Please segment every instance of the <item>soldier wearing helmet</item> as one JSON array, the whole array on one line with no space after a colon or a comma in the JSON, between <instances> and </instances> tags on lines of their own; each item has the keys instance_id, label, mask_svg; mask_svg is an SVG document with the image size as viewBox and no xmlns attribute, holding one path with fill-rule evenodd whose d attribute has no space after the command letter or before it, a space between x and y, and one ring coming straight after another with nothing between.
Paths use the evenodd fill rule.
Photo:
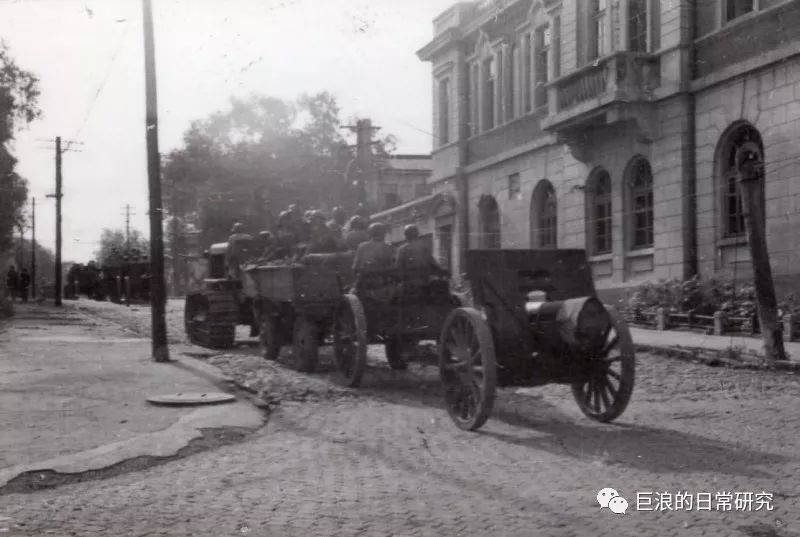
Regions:
<instances>
[{"instance_id":1,"label":"soldier wearing helmet","mask_svg":"<svg viewBox=\"0 0 800 537\"><path fill-rule=\"evenodd\" d=\"M351 218L347 224L347 228L344 234L344 241L346 249L349 250L356 251L360 245L360 244L369 240L369 235L367 231L367 224L363 217L356 215Z\"/></svg>"},{"instance_id":2,"label":"soldier wearing helmet","mask_svg":"<svg viewBox=\"0 0 800 537\"><path fill-rule=\"evenodd\" d=\"M232 279L240 279L241 275L241 266L246 260L249 255L249 249L253 240L252 236L246 233L245 225L238 222L233 225L231 233L228 239L227 256L228 277Z\"/></svg>"},{"instance_id":3,"label":"soldier wearing helmet","mask_svg":"<svg viewBox=\"0 0 800 537\"><path fill-rule=\"evenodd\" d=\"M420 237L419 228L415 225L407 225L404 229L404 235L407 242L398 248L395 259L395 265L404 279L426 279L431 274L441 274L445 272L438 264L435 260L429 247L425 240Z\"/></svg>"},{"instance_id":4,"label":"soldier wearing helmet","mask_svg":"<svg viewBox=\"0 0 800 537\"><path fill-rule=\"evenodd\" d=\"M381 271L392 267L394 254L392 247L385 242L386 228L382 223L374 223L369 226L368 231L369 240L359 245L354 260L353 267L354 273Z\"/></svg>"},{"instance_id":5,"label":"soldier wearing helmet","mask_svg":"<svg viewBox=\"0 0 800 537\"><path fill-rule=\"evenodd\" d=\"M311 211L308 219L310 228L310 239L305 253L334 253L339 249L339 245L335 235L328 227L324 216L318 211Z\"/></svg>"}]
</instances>

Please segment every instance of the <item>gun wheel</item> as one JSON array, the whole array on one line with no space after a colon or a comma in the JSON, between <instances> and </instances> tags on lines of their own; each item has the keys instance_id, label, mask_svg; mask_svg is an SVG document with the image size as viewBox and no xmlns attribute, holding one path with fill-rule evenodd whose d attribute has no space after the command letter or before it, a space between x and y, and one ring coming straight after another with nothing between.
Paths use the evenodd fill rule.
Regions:
<instances>
[{"instance_id":1,"label":"gun wheel","mask_svg":"<svg viewBox=\"0 0 800 537\"><path fill-rule=\"evenodd\" d=\"M344 296L336 314L333 330L333 342L335 363L338 380L347 387L357 387L360 383L367 363L367 323L362 304L356 296L348 294Z\"/></svg>"},{"instance_id":2,"label":"gun wheel","mask_svg":"<svg viewBox=\"0 0 800 537\"><path fill-rule=\"evenodd\" d=\"M589 361L590 375L587 381L572 384L572 392L582 412L588 417L600 422L609 422L620 416L626 408L632 396L635 376L635 356L632 338L626 322L614 309L608 308L611 319L611 324L606 334L605 345L594 354Z\"/></svg>"},{"instance_id":3,"label":"gun wheel","mask_svg":"<svg viewBox=\"0 0 800 537\"><path fill-rule=\"evenodd\" d=\"M496 359L493 338L487 323L478 311L472 308L458 308L451 312L444 324L439 344L439 359L440 377L444 387L446 407L451 418L459 428L470 431L477 430L486 422L492 410L495 398L496 386Z\"/></svg>"}]
</instances>

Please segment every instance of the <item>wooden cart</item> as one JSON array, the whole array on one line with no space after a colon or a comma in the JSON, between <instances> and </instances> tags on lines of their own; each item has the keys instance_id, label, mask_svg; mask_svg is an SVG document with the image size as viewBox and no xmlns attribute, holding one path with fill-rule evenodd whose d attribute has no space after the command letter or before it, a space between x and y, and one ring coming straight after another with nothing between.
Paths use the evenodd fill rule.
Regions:
<instances>
[{"instance_id":1,"label":"wooden cart","mask_svg":"<svg viewBox=\"0 0 800 537\"><path fill-rule=\"evenodd\" d=\"M338 254L314 254L305 256L298 264L268 264L248 266L244 269L243 294L253 299L254 308L258 321L260 342L266 359L277 359L284 344L291 344L290 363L294 369L305 372L314 372L318 358L318 346L326 342L326 336L330 333L335 315L344 294L351 285L353 254L349 252Z\"/></svg>"}]
</instances>

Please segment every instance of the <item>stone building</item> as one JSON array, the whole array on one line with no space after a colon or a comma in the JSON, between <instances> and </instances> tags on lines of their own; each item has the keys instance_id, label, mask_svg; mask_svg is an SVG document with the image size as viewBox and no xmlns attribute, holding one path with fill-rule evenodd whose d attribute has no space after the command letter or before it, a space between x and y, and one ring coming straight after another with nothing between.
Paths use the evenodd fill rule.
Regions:
<instances>
[{"instance_id":1,"label":"stone building","mask_svg":"<svg viewBox=\"0 0 800 537\"><path fill-rule=\"evenodd\" d=\"M597 285L610 300L620 289L643 281L721 273L747 278L751 272L742 214L731 160L744 142L753 141L763 153L766 225L773 269L781 293L800 280L800 159L800 0L495 0L457 3L434 20L434 37L417 55L432 64L435 145L433 153L432 195L392 212L397 221L419 221L430 232L435 251L448 250L455 271L461 268L461 253L467 248L587 248Z\"/></svg>"},{"instance_id":2,"label":"stone building","mask_svg":"<svg viewBox=\"0 0 800 537\"><path fill-rule=\"evenodd\" d=\"M366 196L371 207L375 207L382 211L387 210L428 194L428 187L427 182L432 172L430 155L419 155L400 154L391 156L379 162L373 181L368 182L366 186Z\"/></svg>"}]
</instances>

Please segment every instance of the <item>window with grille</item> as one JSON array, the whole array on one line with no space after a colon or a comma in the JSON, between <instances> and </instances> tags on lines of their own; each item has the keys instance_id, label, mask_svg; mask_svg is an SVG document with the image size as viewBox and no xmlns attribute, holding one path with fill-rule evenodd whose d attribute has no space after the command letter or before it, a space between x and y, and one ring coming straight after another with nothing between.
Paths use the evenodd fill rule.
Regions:
<instances>
[{"instance_id":1,"label":"window with grille","mask_svg":"<svg viewBox=\"0 0 800 537\"><path fill-rule=\"evenodd\" d=\"M479 97L480 75L480 69L477 63L472 66L471 88L471 96L470 100L471 110L471 135L477 135L480 131L480 104Z\"/></svg>"},{"instance_id":2,"label":"window with grille","mask_svg":"<svg viewBox=\"0 0 800 537\"><path fill-rule=\"evenodd\" d=\"M648 50L647 11L647 4L648 0L629 0L628 26L629 36L629 41L628 48L632 51L645 52Z\"/></svg>"},{"instance_id":3,"label":"window with grille","mask_svg":"<svg viewBox=\"0 0 800 537\"><path fill-rule=\"evenodd\" d=\"M653 179L650 164L644 159L639 159L634 162L629 170L629 176L628 185L630 190L629 194L630 206L630 217L631 249L640 249L651 248L654 242L653 193Z\"/></svg>"},{"instance_id":4,"label":"window with grille","mask_svg":"<svg viewBox=\"0 0 800 537\"><path fill-rule=\"evenodd\" d=\"M519 53L518 47L516 43L511 46L509 61L510 63L508 76L507 99L506 109L507 113L506 120L511 120L517 116L516 85L518 83Z\"/></svg>"},{"instance_id":5,"label":"window with grille","mask_svg":"<svg viewBox=\"0 0 800 537\"><path fill-rule=\"evenodd\" d=\"M725 0L725 21L729 22L733 20L757 9L756 0Z\"/></svg>"},{"instance_id":6,"label":"window with grille","mask_svg":"<svg viewBox=\"0 0 800 537\"><path fill-rule=\"evenodd\" d=\"M488 130L493 128L495 124L495 103L496 73L496 65L493 57L484 61L484 88L483 111L483 130Z\"/></svg>"},{"instance_id":7,"label":"window with grille","mask_svg":"<svg viewBox=\"0 0 800 537\"><path fill-rule=\"evenodd\" d=\"M607 0L588 0L589 6L589 15L590 37L588 41L588 49L587 60L592 61L606 54L607 20L608 12L607 7Z\"/></svg>"},{"instance_id":8,"label":"window with grille","mask_svg":"<svg viewBox=\"0 0 800 537\"><path fill-rule=\"evenodd\" d=\"M496 200L490 196L484 196L481 201L480 205L481 231L481 236L480 247L486 249L501 249L501 239L500 216L499 208Z\"/></svg>"},{"instance_id":9,"label":"window with grille","mask_svg":"<svg viewBox=\"0 0 800 537\"><path fill-rule=\"evenodd\" d=\"M553 18L552 31L552 42L551 47L552 51L551 55L552 61L552 69L553 77L556 78L560 77L561 73L560 64L561 66L561 20L560 16L556 16Z\"/></svg>"},{"instance_id":10,"label":"window with grille","mask_svg":"<svg viewBox=\"0 0 800 537\"><path fill-rule=\"evenodd\" d=\"M557 203L555 190L551 183L544 179L535 189L534 200L535 221L536 225L535 232L535 246L539 248L555 248L557 245Z\"/></svg>"},{"instance_id":11,"label":"window with grille","mask_svg":"<svg viewBox=\"0 0 800 537\"><path fill-rule=\"evenodd\" d=\"M515 173L508 176L508 190L509 200L516 200L520 198L521 192L520 176L519 173Z\"/></svg>"},{"instance_id":12,"label":"window with grille","mask_svg":"<svg viewBox=\"0 0 800 537\"><path fill-rule=\"evenodd\" d=\"M587 220L589 239L589 249L592 255L597 255L611 253L612 249L612 213L611 180L609 174L604 170L599 170L590 181L587 187L587 206L589 213Z\"/></svg>"},{"instance_id":13,"label":"window with grille","mask_svg":"<svg viewBox=\"0 0 800 537\"><path fill-rule=\"evenodd\" d=\"M441 146L449 143L450 125L450 96L449 79L443 79L439 81L439 123L438 127L439 131L439 142Z\"/></svg>"},{"instance_id":14,"label":"window with grille","mask_svg":"<svg viewBox=\"0 0 800 537\"><path fill-rule=\"evenodd\" d=\"M532 95L532 80L533 44L532 35L529 33L525 33L523 40L523 67L522 71L524 80L523 89L524 110L527 114L532 111L533 96Z\"/></svg>"},{"instance_id":15,"label":"window with grille","mask_svg":"<svg viewBox=\"0 0 800 537\"><path fill-rule=\"evenodd\" d=\"M548 81L549 60L549 56L551 44L551 31L549 25L544 25L536 30L536 66L535 71L536 81L535 104L537 108L547 104L547 90L546 85Z\"/></svg>"},{"instance_id":16,"label":"window with grille","mask_svg":"<svg viewBox=\"0 0 800 537\"><path fill-rule=\"evenodd\" d=\"M439 257L443 262L441 266L452 273L453 269L452 257L453 239L453 226L449 223L448 225L439 226Z\"/></svg>"}]
</instances>

